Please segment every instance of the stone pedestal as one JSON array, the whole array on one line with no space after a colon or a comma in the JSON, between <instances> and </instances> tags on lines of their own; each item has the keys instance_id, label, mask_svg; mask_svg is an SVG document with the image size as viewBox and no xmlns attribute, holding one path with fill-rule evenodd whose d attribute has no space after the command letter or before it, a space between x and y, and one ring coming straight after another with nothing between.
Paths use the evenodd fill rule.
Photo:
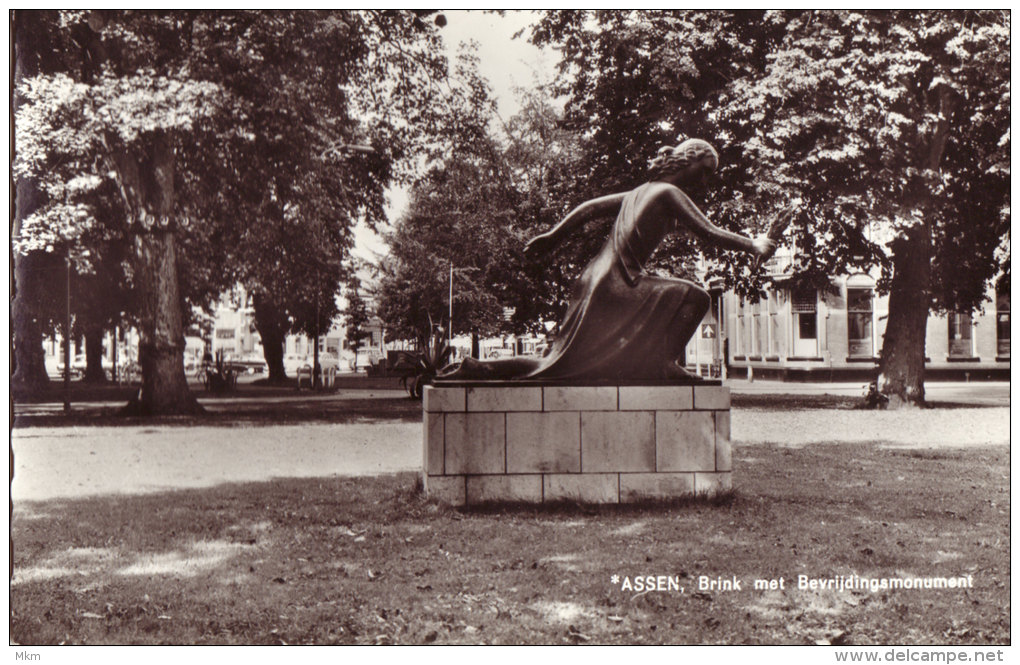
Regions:
<instances>
[{"instance_id":1,"label":"stone pedestal","mask_svg":"<svg viewBox=\"0 0 1020 665\"><path fill-rule=\"evenodd\" d=\"M674 498L689 495L712 495L731 488L729 389L711 381L690 385L558 385L516 382L442 382L424 389L424 482L428 494L456 505L507 501L536 502L572 500L588 503L613 503Z\"/></svg>"}]
</instances>

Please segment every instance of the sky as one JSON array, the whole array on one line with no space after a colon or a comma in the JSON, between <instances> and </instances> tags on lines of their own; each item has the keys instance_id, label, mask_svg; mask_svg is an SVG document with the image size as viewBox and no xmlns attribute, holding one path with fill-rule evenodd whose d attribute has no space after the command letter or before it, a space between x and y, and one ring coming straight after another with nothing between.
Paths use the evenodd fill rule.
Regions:
<instances>
[{"instance_id":1,"label":"sky","mask_svg":"<svg viewBox=\"0 0 1020 665\"><path fill-rule=\"evenodd\" d=\"M461 43L473 40L478 43L479 70L491 85L500 116L506 121L520 109L513 91L517 87L532 87L536 80L549 81L554 73L556 55L547 49L540 49L527 42L527 32L521 38L513 39L513 35L536 19L532 11L510 10L501 16L480 11L460 10L443 11L448 24L439 30L447 46L447 56L452 62ZM380 237L362 224L355 228L355 245L353 254L359 258L374 263L378 255L386 253L386 246ZM392 222L398 219L407 206L407 192L395 187L388 192L387 215Z\"/></svg>"}]
</instances>

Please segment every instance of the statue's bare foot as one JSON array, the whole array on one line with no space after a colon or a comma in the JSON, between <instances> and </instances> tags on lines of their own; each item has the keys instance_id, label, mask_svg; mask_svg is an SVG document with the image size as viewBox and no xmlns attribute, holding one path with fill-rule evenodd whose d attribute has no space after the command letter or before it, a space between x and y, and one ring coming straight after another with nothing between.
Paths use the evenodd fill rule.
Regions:
<instances>
[{"instance_id":1,"label":"statue's bare foot","mask_svg":"<svg viewBox=\"0 0 1020 665\"><path fill-rule=\"evenodd\" d=\"M670 379L679 379L695 381L702 381L704 378L687 370L679 364L679 361L674 361L667 364L664 369L665 378Z\"/></svg>"}]
</instances>

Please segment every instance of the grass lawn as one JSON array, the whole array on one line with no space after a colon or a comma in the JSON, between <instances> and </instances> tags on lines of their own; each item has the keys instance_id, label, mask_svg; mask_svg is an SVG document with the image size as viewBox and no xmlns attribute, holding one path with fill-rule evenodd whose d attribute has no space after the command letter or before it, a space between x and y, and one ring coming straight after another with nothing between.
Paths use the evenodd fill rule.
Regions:
<instances>
[{"instance_id":1,"label":"grass lawn","mask_svg":"<svg viewBox=\"0 0 1020 665\"><path fill-rule=\"evenodd\" d=\"M422 499L412 475L351 479L287 480L149 495L18 503L12 517L11 641L23 644L391 644L612 644L661 643L1006 644L1010 639L1009 449L1005 447L927 450L889 449L875 444L819 444L796 449L738 443L734 452L734 494L725 501L636 507L506 507L460 511ZM797 590L797 575L819 578L854 574L868 577L973 576L970 589L858 591ZM650 575L676 576L685 592L624 590L611 576L633 579ZM742 582L741 591L697 590L701 575ZM785 590L752 590L754 578L784 578Z\"/></svg>"}]
</instances>

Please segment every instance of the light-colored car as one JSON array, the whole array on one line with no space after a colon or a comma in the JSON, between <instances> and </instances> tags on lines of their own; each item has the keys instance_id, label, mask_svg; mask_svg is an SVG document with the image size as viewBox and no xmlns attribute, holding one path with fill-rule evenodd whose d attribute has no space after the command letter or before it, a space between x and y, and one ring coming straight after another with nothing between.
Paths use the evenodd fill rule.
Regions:
<instances>
[{"instance_id":1,"label":"light-colored car","mask_svg":"<svg viewBox=\"0 0 1020 665\"><path fill-rule=\"evenodd\" d=\"M340 357L338 354L329 352L320 352L319 357L319 364L324 370L333 369L339 370L342 366ZM313 356L309 356L309 361L313 360Z\"/></svg>"},{"instance_id":2,"label":"light-colored car","mask_svg":"<svg viewBox=\"0 0 1020 665\"><path fill-rule=\"evenodd\" d=\"M234 361L239 369L243 368L244 372L250 374L268 374L268 364L262 354L253 353L249 353L240 357L240 359Z\"/></svg>"},{"instance_id":3,"label":"light-colored car","mask_svg":"<svg viewBox=\"0 0 1020 665\"><path fill-rule=\"evenodd\" d=\"M286 354L283 360L284 368L287 374L291 376L296 375L297 371L306 366L311 367L311 362L310 358L304 355L294 354Z\"/></svg>"},{"instance_id":4,"label":"light-colored car","mask_svg":"<svg viewBox=\"0 0 1020 665\"><path fill-rule=\"evenodd\" d=\"M85 353L80 353L73 357L71 362L70 375L73 379L84 375L87 364ZM63 376L65 366L62 354L57 357L56 374L59 378Z\"/></svg>"},{"instance_id":5,"label":"light-colored car","mask_svg":"<svg viewBox=\"0 0 1020 665\"><path fill-rule=\"evenodd\" d=\"M356 371L366 371L368 367L373 366L384 360L383 353L377 349L360 349L357 353L356 366L352 367ZM352 363L354 360L352 351Z\"/></svg>"}]
</instances>

